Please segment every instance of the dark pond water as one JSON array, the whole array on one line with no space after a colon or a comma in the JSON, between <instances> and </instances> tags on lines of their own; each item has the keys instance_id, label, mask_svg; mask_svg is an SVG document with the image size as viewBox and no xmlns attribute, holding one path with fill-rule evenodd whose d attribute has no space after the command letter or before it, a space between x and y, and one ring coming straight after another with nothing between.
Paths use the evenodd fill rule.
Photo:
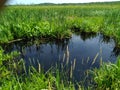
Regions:
<instances>
[{"instance_id":1,"label":"dark pond water","mask_svg":"<svg viewBox=\"0 0 120 90\"><path fill-rule=\"evenodd\" d=\"M103 62L110 62L114 63L116 62L116 58L119 54L119 50L115 47L115 44L113 39L107 38L100 34L88 34L83 33L79 34L73 34L71 39L63 41L47 42L34 41L28 42L25 41L17 42L7 45L4 46L5 51L8 52L14 51L16 50L20 52L21 52L21 57L25 60L25 64L27 68L31 63L34 67L38 68L38 62L40 63L42 68L46 71L52 66L55 66L57 62L59 64L64 63L62 64L68 63L68 67L69 69L71 64L73 65L75 58L76 60L75 68L73 72L73 74L74 80L81 81L86 76L85 72L88 70L96 67L97 68L100 66L101 58ZM70 55L66 56L68 60L63 60L64 56L64 55L69 54ZM67 46L69 51L66 52Z\"/></svg>"}]
</instances>

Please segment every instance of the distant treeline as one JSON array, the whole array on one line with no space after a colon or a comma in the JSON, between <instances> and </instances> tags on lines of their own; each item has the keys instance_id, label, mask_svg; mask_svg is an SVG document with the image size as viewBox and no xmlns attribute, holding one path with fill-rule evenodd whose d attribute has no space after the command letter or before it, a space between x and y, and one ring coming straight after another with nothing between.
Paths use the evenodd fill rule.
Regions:
<instances>
[{"instance_id":1,"label":"distant treeline","mask_svg":"<svg viewBox=\"0 0 120 90\"><path fill-rule=\"evenodd\" d=\"M46 3L34 4L35 5L86 5L84 4L88 5L99 4L112 4L110 5L115 4L120 4L120 1L115 1L111 2L96 2L84 3L61 3L57 4L53 3Z\"/></svg>"},{"instance_id":2,"label":"distant treeline","mask_svg":"<svg viewBox=\"0 0 120 90\"><path fill-rule=\"evenodd\" d=\"M105 4L110 5L115 5L113 4L118 5L120 4L120 1L114 1L112 2L97 2L83 3L57 3L59 4L53 3L48 3L50 2L46 3L35 4L31 4L25 5L27 4L24 5L24 4L10 5L6 5L9 6L19 6L17 5L23 6L30 6L28 5L32 6L30 5L35 6L52 6L57 5L57 6L61 5L59 6L64 5L107 5Z\"/></svg>"}]
</instances>

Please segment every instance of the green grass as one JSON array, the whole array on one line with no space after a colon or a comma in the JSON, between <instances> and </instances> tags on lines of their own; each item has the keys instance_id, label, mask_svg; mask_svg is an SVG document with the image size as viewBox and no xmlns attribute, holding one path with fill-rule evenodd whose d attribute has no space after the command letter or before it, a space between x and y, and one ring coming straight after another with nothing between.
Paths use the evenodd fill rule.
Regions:
<instances>
[{"instance_id":1,"label":"green grass","mask_svg":"<svg viewBox=\"0 0 120 90\"><path fill-rule=\"evenodd\" d=\"M9 54L4 54L4 52L1 48L0 53L0 90L40 90L44 89L51 90L75 90L75 86L76 84L71 81L73 80L68 80L67 74L64 72L66 72L63 68L62 71L59 71L59 68L56 64L56 67L52 67L46 72L43 71L39 63L38 64L38 69L36 69L32 66L29 67L28 72L25 67L24 60L20 60L16 58L20 55L19 54L18 52L13 52ZM79 89L81 89L80 85L79 84Z\"/></svg>"},{"instance_id":2,"label":"green grass","mask_svg":"<svg viewBox=\"0 0 120 90\"><path fill-rule=\"evenodd\" d=\"M16 58L20 55L19 54L18 52L13 52L8 54L4 54L4 52L1 48L0 53L0 90L40 90L44 89L53 90L76 90L76 85L78 88L78 90L94 90L92 89L99 90L104 90L108 89L111 90L115 90L120 88L120 58L118 58L117 62L114 64L110 63L101 63L101 67L98 69L94 69L90 71L91 72L86 75L92 75L93 81L91 81L95 83L87 87L82 86L82 88L80 84L77 84L80 82L73 82L72 77L75 66L76 61L75 59L69 68L68 64L69 60L67 61L62 60L67 63L63 65L64 64L57 65L56 63L56 67L52 67L46 72L43 71L39 63L38 64L38 69L33 68L35 67L30 66L28 70L28 72L25 67L24 60L19 60ZM63 58L63 60L66 56L67 59L69 59L69 52L68 50ZM94 64L97 54L95 58L93 61Z\"/></svg>"},{"instance_id":3,"label":"green grass","mask_svg":"<svg viewBox=\"0 0 120 90\"><path fill-rule=\"evenodd\" d=\"M118 90L120 87L120 58L118 58L118 62L117 60L116 64L109 63L105 63L99 68L101 69L94 69L93 73L94 75L94 80L96 84L97 85L93 87L97 89L98 90L102 90L100 89L104 90L108 89L109 90Z\"/></svg>"},{"instance_id":4,"label":"green grass","mask_svg":"<svg viewBox=\"0 0 120 90\"><path fill-rule=\"evenodd\" d=\"M7 6L5 11L1 14L0 23L0 43L8 43L17 39L38 39L47 38L55 40L56 39L60 40L68 38L70 38L72 34L75 30L76 29L80 32L89 32L96 33L100 32L104 34L106 36L111 37L115 39L116 46L120 47L120 11L120 3L106 4L107 3L103 4L94 4L73 5L62 5L56 6L58 5L50 6ZM22 60L17 60L16 58L18 54L17 52L13 52L9 54L4 54L4 50L0 49L0 90L38 90L43 89L54 90L52 89L60 90L58 89L65 90L75 90L75 84L70 81L68 82L65 75L66 75L65 71L61 72L60 72L58 68L52 69L54 71L50 71L46 73L37 71L32 67L29 69L30 71L27 77L26 73L24 73L22 75L18 75L18 72L22 71L26 72L25 67ZM108 63L101 66L100 69L96 69L93 71L94 75L93 77L95 82L97 86L89 87L91 88L95 88L99 90L104 89L109 89L111 90L120 88L120 60L117 60L119 61L115 64ZM72 69L70 69L71 73L69 73L71 79L72 77Z\"/></svg>"},{"instance_id":5,"label":"green grass","mask_svg":"<svg viewBox=\"0 0 120 90\"><path fill-rule=\"evenodd\" d=\"M101 4L97 3L98 4L92 4L72 5L56 5L50 6L52 5L46 6L7 6L5 11L2 14L2 16L0 20L0 43L7 43L10 41L17 39L22 39L41 38L60 39L70 38L72 34L72 29L75 28L79 29L80 33L81 31L88 32L96 32L94 33L100 32L107 36L114 38L118 47L120 46L120 27L119 29L120 23L120 4L119 6L120 3L111 3L109 4L105 3Z\"/></svg>"}]
</instances>

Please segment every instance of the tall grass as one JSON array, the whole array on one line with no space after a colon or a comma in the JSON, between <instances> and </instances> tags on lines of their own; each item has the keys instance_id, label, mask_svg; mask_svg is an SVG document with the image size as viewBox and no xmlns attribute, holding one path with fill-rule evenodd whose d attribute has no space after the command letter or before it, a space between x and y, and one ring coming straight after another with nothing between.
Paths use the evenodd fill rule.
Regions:
<instances>
[{"instance_id":1,"label":"tall grass","mask_svg":"<svg viewBox=\"0 0 120 90\"><path fill-rule=\"evenodd\" d=\"M93 87L97 89L98 90L102 90L100 89L104 90L108 89L109 90L116 90L120 88L120 58L118 58L118 62L117 60L116 64L108 63L104 63L101 67L100 69L94 69L94 73L93 71L94 76L94 80L96 84L97 85Z\"/></svg>"},{"instance_id":2,"label":"tall grass","mask_svg":"<svg viewBox=\"0 0 120 90\"><path fill-rule=\"evenodd\" d=\"M101 90L107 89L112 90L119 89L120 87L120 60L118 57L118 62L117 60L116 64L108 63L104 63L103 65L103 62L100 63L101 67L98 69L93 69L89 74L89 71L86 71L86 76L88 77L91 73L92 72L92 79L94 83L87 87L86 87L82 85L82 88L78 81L75 84L73 75L76 65L76 59L72 62L69 61L69 53L68 46L63 57L63 62L55 65L57 66L55 67L51 67L47 72L43 72L43 71L39 62L38 65L38 69L36 69L32 66L30 66L28 70L26 70L24 62L22 59L20 61L17 57L19 56L19 53L15 52L13 52L9 54L4 54L4 52L1 48L0 53L0 89L3 90L40 90L44 89L51 90L84 90L85 89L92 90L94 89L99 90L103 89ZM96 54L96 55L91 64L91 65L95 63L96 59L98 56L98 54ZM88 57L87 63L89 62L89 58Z\"/></svg>"},{"instance_id":3,"label":"tall grass","mask_svg":"<svg viewBox=\"0 0 120 90\"><path fill-rule=\"evenodd\" d=\"M17 58L19 55L19 53L15 52L13 52L9 54L4 54L3 50L1 48L0 53L0 85L0 90L40 90L44 89L49 90L76 90L75 83L74 83L68 78L72 78L73 69L75 68L75 61L73 65L71 65L72 68L69 69L69 68L65 66L67 66L69 62L67 64L67 60L65 65L61 65L64 67L62 67L56 64L56 67L52 67L46 72L43 71L41 67L40 63L38 63L38 69L36 69L32 66L31 65L27 71L24 62L24 60L20 60ZM82 90L81 89L80 84L78 89ZM69 71L71 69L70 73ZM67 68L62 68L65 67ZM61 68L62 70L59 69Z\"/></svg>"},{"instance_id":4,"label":"tall grass","mask_svg":"<svg viewBox=\"0 0 120 90\"><path fill-rule=\"evenodd\" d=\"M120 39L119 35L120 31L119 29L120 19L119 21L120 16L119 12L120 8L119 5L120 3L106 4L107 3L103 4L91 4L75 5L62 5L56 6L58 5L50 6L7 6L6 10L4 12L1 17L0 24L0 43L3 43L11 41L11 40L18 39L23 38L21 39L28 38L44 38L59 39L70 38L71 36L71 29L76 28L80 30L78 31L89 32L101 32L106 35L110 37L113 37L116 41L116 45L120 45L119 38Z\"/></svg>"},{"instance_id":5,"label":"tall grass","mask_svg":"<svg viewBox=\"0 0 120 90\"><path fill-rule=\"evenodd\" d=\"M95 32L93 33L101 32L105 35L114 38L117 46L120 46L120 13L119 14L120 6L118 2L118 4L114 3L115 4L108 4L100 5L102 4L84 5L75 5L77 6L72 5L52 6L8 6L4 12L3 12L1 17L0 20L0 43L7 43L13 41L11 40L20 39L29 39L34 38L32 39L41 38L39 39L45 38L56 39L60 40L68 38L70 38L72 34L75 30L76 29L81 32ZM69 62L69 52L67 48L67 52L64 55L63 62L67 63L65 65L57 66L57 68L55 68L46 73L42 72L39 63L38 66L39 66L38 71L36 70L32 67L30 67L29 72L29 74L26 73L26 70L24 65L21 60L19 63L15 57L19 54L15 52L8 54L4 54L4 50L0 49L0 90L25 90L38 90L42 89L55 90L75 90L75 86L72 82L73 73L75 66L76 60L73 61L75 62ZM97 86L93 86L93 88L100 89L111 89L111 90L120 88L120 72L120 64L120 60L118 60L117 64L111 64L111 63L103 65L100 69L95 69L94 72L94 79ZM68 65L68 63L72 63L69 65L71 65L69 69L67 69ZM97 54L94 60L93 61L93 65L94 63L98 55ZM63 68L60 72L58 68ZM65 75L69 74L69 76L68 77ZM22 72L22 75L18 75L21 74ZM66 61L65 60L66 57Z\"/></svg>"}]
</instances>

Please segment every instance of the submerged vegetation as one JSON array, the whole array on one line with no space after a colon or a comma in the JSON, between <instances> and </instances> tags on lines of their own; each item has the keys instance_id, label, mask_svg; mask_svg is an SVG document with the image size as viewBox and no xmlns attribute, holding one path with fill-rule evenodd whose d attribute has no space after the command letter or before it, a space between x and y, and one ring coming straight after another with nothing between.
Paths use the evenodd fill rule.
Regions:
<instances>
[{"instance_id":1,"label":"submerged vegetation","mask_svg":"<svg viewBox=\"0 0 120 90\"><path fill-rule=\"evenodd\" d=\"M27 40L32 39L41 39L45 38L46 39L61 40L70 38L73 32L83 32L90 33L88 32L97 33L99 32L111 38L115 39L116 45L116 47L120 47L120 11L120 3L116 3L110 4L104 3L102 4L95 4L67 5L58 5L60 6L55 5L51 6L51 5L47 6L41 5L43 6L6 6L6 10L2 13L0 20L0 44L13 42L14 41L25 39ZM67 75L64 70L59 71L59 67L56 67L51 69L47 72L42 71L40 67L40 64L38 62L38 70L36 70L31 66L27 73L24 63L24 61L19 58L19 53L17 52L12 52L9 54L5 54L1 47L0 52L0 90L20 90L43 90L74 90L77 88L76 87L80 90L82 89L79 84L77 86L76 84L72 82L72 71L75 66L75 64L73 64L69 70L69 78L66 79ZM91 87L87 88L90 89L95 88L99 90L103 89L107 89L111 90L120 88L120 61L118 58L118 62L116 64L106 63L101 66L100 69L97 69L93 70L93 80L95 84Z\"/></svg>"}]
</instances>

